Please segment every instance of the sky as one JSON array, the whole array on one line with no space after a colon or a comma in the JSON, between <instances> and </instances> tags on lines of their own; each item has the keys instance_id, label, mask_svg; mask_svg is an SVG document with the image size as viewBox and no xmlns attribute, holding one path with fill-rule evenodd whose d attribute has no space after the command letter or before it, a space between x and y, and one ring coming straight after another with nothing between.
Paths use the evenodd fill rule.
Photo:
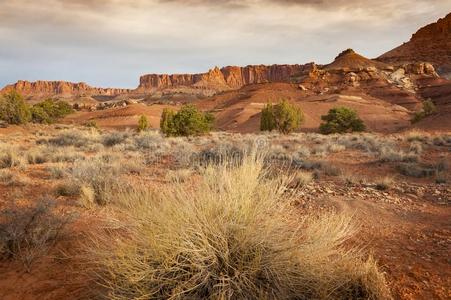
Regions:
<instances>
[{"instance_id":1,"label":"sky","mask_svg":"<svg viewBox=\"0 0 451 300\"><path fill-rule=\"evenodd\" d=\"M20 80L62 80L76 82L86 82L93 86L135 88L139 82L139 76L150 73L195 73L204 72L215 66L262 64L301 64L312 62L323 64L331 62L338 53L350 47L364 56L374 58L409 40L412 34L421 27L435 21L451 12L451 0L134 0L0 0L0 87Z\"/></svg>"}]
</instances>

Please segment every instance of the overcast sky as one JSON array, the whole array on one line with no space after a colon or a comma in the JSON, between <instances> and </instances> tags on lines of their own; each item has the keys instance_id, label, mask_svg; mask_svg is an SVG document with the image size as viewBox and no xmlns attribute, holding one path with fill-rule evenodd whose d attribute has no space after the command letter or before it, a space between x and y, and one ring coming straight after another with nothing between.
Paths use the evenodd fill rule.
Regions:
<instances>
[{"instance_id":1,"label":"overcast sky","mask_svg":"<svg viewBox=\"0 0 451 300\"><path fill-rule=\"evenodd\" d=\"M351 48L368 57L376 57L408 40L417 29L442 17L451 11L451 0L183 0L0 0L0 86L20 80L51 80L82 81L94 86L111 87L137 87L140 75L150 73L184 73L203 72L215 66L259 64L301 64L309 62L328 63L342 50Z\"/></svg>"}]
</instances>

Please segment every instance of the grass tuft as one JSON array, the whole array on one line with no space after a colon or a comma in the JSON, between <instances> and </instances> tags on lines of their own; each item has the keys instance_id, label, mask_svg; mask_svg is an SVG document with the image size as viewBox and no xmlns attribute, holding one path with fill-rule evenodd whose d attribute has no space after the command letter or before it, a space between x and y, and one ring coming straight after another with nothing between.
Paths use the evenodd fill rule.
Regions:
<instances>
[{"instance_id":1,"label":"grass tuft","mask_svg":"<svg viewBox=\"0 0 451 300\"><path fill-rule=\"evenodd\" d=\"M291 202L286 192L285 181L278 179L268 180L262 157L255 156L245 156L238 164L234 161L204 168L199 181L194 187L180 183L172 183L155 191L144 188L137 188L117 194L115 200L120 217L111 216L112 226L102 234L93 237L94 243L87 248L88 269L101 288L101 295L110 299L352 299L391 299L384 277L372 259L365 259L360 250L345 245L356 230L348 216L327 214L316 217L299 217L290 206Z\"/></svg>"}]
</instances>

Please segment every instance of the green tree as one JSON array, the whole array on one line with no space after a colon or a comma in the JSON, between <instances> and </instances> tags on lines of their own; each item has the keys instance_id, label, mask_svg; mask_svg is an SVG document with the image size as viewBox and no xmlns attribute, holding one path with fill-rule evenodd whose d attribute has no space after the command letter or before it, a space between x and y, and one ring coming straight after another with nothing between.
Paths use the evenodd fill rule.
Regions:
<instances>
[{"instance_id":1,"label":"green tree","mask_svg":"<svg viewBox=\"0 0 451 300\"><path fill-rule=\"evenodd\" d=\"M365 130L365 126L362 120L357 115L356 111L346 107L339 107L330 109L327 115L324 115L320 118L325 122L320 125L320 132L324 134L338 133L353 132L359 132Z\"/></svg>"},{"instance_id":2,"label":"green tree","mask_svg":"<svg viewBox=\"0 0 451 300\"><path fill-rule=\"evenodd\" d=\"M54 123L57 119L62 118L69 114L73 113L74 111L72 107L69 103L62 101L56 101L52 99L47 99L32 106L31 110L33 122L40 123L48 123L46 124Z\"/></svg>"},{"instance_id":3,"label":"green tree","mask_svg":"<svg viewBox=\"0 0 451 300\"><path fill-rule=\"evenodd\" d=\"M297 107L291 104L288 101L284 100L279 103L275 105L268 103L262 111L260 127L261 131L271 131L275 129L284 134L287 134L299 128L303 121L304 117L302 111Z\"/></svg>"},{"instance_id":4,"label":"green tree","mask_svg":"<svg viewBox=\"0 0 451 300\"><path fill-rule=\"evenodd\" d=\"M162 116L160 123L160 127L163 133L168 136L184 136L199 135L204 134L212 130L213 126L214 118L212 114L208 113L204 113L198 110L194 105L189 104L185 105L176 113L170 110L164 110Z\"/></svg>"},{"instance_id":5,"label":"green tree","mask_svg":"<svg viewBox=\"0 0 451 300\"><path fill-rule=\"evenodd\" d=\"M3 96L0 100L0 119L10 124L23 124L28 123L31 119L31 113L29 105L25 103L24 99L19 93L15 91L11 91Z\"/></svg>"},{"instance_id":6,"label":"green tree","mask_svg":"<svg viewBox=\"0 0 451 300\"><path fill-rule=\"evenodd\" d=\"M171 136L175 135L175 129L173 121L175 113L172 109L168 108L164 108L162 114L160 121L160 130L167 136Z\"/></svg>"},{"instance_id":7,"label":"green tree","mask_svg":"<svg viewBox=\"0 0 451 300\"><path fill-rule=\"evenodd\" d=\"M263 109L261 113L260 128L261 131L271 131L275 129L276 128L275 123L274 116L273 107L272 103L267 103Z\"/></svg>"},{"instance_id":8,"label":"green tree","mask_svg":"<svg viewBox=\"0 0 451 300\"><path fill-rule=\"evenodd\" d=\"M149 123L147 117L145 115L141 115L138 121L138 131L143 131L148 129L149 127Z\"/></svg>"},{"instance_id":9,"label":"green tree","mask_svg":"<svg viewBox=\"0 0 451 300\"><path fill-rule=\"evenodd\" d=\"M47 123L47 124L51 123L51 119L50 117L45 110L45 109L39 106L34 105L34 106L31 107L31 113L33 122L38 123Z\"/></svg>"}]
</instances>

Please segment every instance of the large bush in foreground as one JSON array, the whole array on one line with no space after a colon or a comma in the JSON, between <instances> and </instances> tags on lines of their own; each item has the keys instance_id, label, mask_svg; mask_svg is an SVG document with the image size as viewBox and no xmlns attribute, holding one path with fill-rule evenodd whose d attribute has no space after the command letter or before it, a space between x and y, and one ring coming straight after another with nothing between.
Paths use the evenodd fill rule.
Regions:
<instances>
[{"instance_id":1,"label":"large bush in foreground","mask_svg":"<svg viewBox=\"0 0 451 300\"><path fill-rule=\"evenodd\" d=\"M324 134L340 133L353 132L360 132L365 130L365 126L362 120L358 117L357 112L349 108L345 107L340 107L329 110L328 115L324 115L320 118L325 122L320 125L320 132Z\"/></svg>"},{"instance_id":2,"label":"large bush in foreground","mask_svg":"<svg viewBox=\"0 0 451 300\"><path fill-rule=\"evenodd\" d=\"M146 188L130 190L118 194L115 199L120 217L112 216L116 230L97 235L93 245L87 247L88 266L84 270L92 270L95 279L108 299L388 299L390 295L383 276L372 259L366 259L346 242L355 231L348 217L328 214L317 217L300 218L298 213L291 205L283 184L277 178L270 180L263 168L263 158L246 156L238 167L229 163L216 167L208 167L201 172L201 177L195 186L172 183L154 192Z\"/></svg>"},{"instance_id":3,"label":"large bush in foreground","mask_svg":"<svg viewBox=\"0 0 451 300\"><path fill-rule=\"evenodd\" d=\"M260 131L271 131L275 129L284 134L287 134L299 128L304 118L302 111L297 107L291 104L288 101L284 100L283 101L275 105L268 103L262 111L261 116Z\"/></svg>"},{"instance_id":4,"label":"large bush in foreground","mask_svg":"<svg viewBox=\"0 0 451 300\"><path fill-rule=\"evenodd\" d=\"M0 119L10 124L23 124L28 123L31 119L31 114L29 106L25 102L23 98L20 94L15 91L12 91L2 96L0 94Z\"/></svg>"},{"instance_id":5,"label":"large bush in foreground","mask_svg":"<svg viewBox=\"0 0 451 300\"><path fill-rule=\"evenodd\" d=\"M163 110L162 116L160 122L160 128L163 133L167 136L184 136L199 135L207 133L212 130L214 118L212 114L208 113L204 113L200 111L193 105L187 104L189 105L185 105L176 113L169 109Z\"/></svg>"}]
</instances>

